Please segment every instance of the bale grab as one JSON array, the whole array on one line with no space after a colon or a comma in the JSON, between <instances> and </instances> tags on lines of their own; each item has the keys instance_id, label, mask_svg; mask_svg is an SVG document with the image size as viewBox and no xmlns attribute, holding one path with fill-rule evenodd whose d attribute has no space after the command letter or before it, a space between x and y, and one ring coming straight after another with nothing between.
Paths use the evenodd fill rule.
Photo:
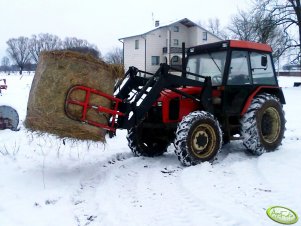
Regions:
<instances>
[{"instance_id":1,"label":"bale grab","mask_svg":"<svg viewBox=\"0 0 301 226\"><path fill-rule=\"evenodd\" d=\"M110 65L90 55L69 51L50 51L41 53L29 95L25 125L29 130L53 134L61 138L73 138L83 140L104 141L105 132L103 129L69 119L66 115L64 109L66 96L70 87L77 85L81 85L93 88L101 91L110 95L113 94L114 85L117 78L123 75L123 68L118 65ZM91 120L106 124L108 123L108 115L98 113L91 108L87 113L87 117ZM97 106L111 107L111 101L96 95L90 97L90 103ZM76 115L82 111L81 107L75 105L70 107L69 111ZM72 94L77 100L83 100L86 96L80 91Z\"/></svg>"}]
</instances>

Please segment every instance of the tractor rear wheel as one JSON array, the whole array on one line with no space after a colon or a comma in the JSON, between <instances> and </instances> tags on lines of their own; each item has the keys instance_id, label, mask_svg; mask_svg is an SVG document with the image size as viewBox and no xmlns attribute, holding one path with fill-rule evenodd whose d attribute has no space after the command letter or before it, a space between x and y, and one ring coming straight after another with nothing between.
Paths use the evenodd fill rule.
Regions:
<instances>
[{"instance_id":1,"label":"tractor rear wheel","mask_svg":"<svg viewBox=\"0 0 301 226\"><path fill-rule=\"evenodd\" d=\"M286 121L284 117L284 112L282 108L282 105L277 97L273 95L267 93L263 93L254 98L248 110L242 118L241 121L242 135L244 138L243 143L249 152L255 155L260 155L266 152L274 151L281 143L284 136L285 126Z\"/></svg>"},{"instance_id":2,"label":"tractor rear wheel","mask_svg":"<svg viewBox=\"0 0 301 226\"><path fill-rule=\"evenodd\" d=\"M213 159L217 153L221 150L222 142L222 133L218 122L213 115L207 112L201 111L196 111L186 115L183 119L178 125L176 133L175 148L175 152L179 160L182 164L186 166L195 165L200 163L204 161L208 161Z\"/></svg>"},{"instance_id":3,"label":"tractor rear wheel","mask_svg":"<svg viewBox=\"0 0 301 226\"><path fill-rule=\"evenodd\" d=\"M167 151L167 148L171 142L167 140L169 139L164 139L164 137L163 130L154 129L148 128L144 128L141 126L136 127L138 128L131 128L128 132L127 138L128 142L128 145L135 156L140 156L153 157L162 155L163 153Z\"/></svg>"}]
</instances>

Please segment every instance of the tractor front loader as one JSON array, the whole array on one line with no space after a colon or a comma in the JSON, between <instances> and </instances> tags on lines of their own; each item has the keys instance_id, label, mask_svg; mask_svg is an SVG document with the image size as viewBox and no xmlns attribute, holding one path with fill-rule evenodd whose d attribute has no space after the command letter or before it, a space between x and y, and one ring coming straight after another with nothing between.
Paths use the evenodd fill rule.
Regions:
<instances>
[{"instance_id":1,"label":"tractor front loader","mask_svg":"<svg viewBox=\"0 0 301 226\"><path fill-rule=\"evenodd\" d=\"M155 74L142 71L134 67L129 68L121 84L117 85L114 96L80 85L70 88L66 99L65 108L66 115L73 119L106 129L111 135L115 135L116 129L128 129L128 144L133 153L137 156L155 156L162 155L171 143L175 143L175 152L182 165L194 165L204 161L212 160L221 149L222 144L234 140L241 139L246 147L252 154L259 155L266 151L274 151L281 143L285 128L285 121L282 106L285 102L281 88L279 88L271 55L271 48L267 45L243 41L228 40L226 41L189 48L185 57L185 47L183 47L183 60L182 69L173 68L166 64L162 64ZM90 95L98 95L111 101L113 108L105 108L101 106L93 106L89 101ZM87 111L92 109L105 116L109 119L107 125L92 121L87 116ZM72 114L68 109L70 105L79 105L83 109L80 117ZM85 100L72 100L72 92L86 92ZM176 75L172 72L181 72L181 76Z\"/></svg>"}]
</instances>

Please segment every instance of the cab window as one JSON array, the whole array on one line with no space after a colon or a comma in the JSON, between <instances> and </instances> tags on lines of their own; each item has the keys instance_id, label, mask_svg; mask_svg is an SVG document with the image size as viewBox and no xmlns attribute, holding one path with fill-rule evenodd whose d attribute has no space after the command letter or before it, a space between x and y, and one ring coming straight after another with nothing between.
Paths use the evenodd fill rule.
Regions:
<instances>
[{"instance_id":1,"label":"cab window","mask_svg":"<svg viewBox=\"0 0 301 226\"><path fill-rule=\"evenodd\" d=\"M276 83L276 79L274 75L274 71L273 70L271 57L269 54L265 54L254 52L253 51L250 55L251 66L251 70L253 78L253 83L256 84L275 85Z\"/></svg>"},{"instance_id":2,"label":"cab window","mask_svg":"<svg viewBox=\"0 0 301 226\"><path fill-rule=\"evenodd\" d=\"M246 51L232 51L231 58L228 80L227 84L230 85L246 85L251 84L251 80L250 75L248 63L248 52Z\"/></svg>"},{"instance_id":3,"label":"cab window","mask_svg":"<svg viewBox=\"0 0 301 226\"><path fill-rule=\"evenodd\" d=\"M212 84L213 86L217 86L221 85L225 67L226 57L226 51L219 51L221 52L202 53L198 55L194 55L189 57L187 65L187 71L193 73L198 74L204 76L210 76L211 78ZM199 78L188 73L187 77L191 79L201 80L203 80Z\"/></svg>"}]
</instances>

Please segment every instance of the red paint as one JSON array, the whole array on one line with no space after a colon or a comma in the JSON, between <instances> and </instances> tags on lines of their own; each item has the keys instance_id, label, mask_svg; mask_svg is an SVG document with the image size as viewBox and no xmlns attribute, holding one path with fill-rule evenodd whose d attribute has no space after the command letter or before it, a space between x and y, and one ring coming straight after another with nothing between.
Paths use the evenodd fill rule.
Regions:
<instances>
[{"instance_id":1,"label":"red paint","mask_svg":"<svg viewBox=\"0 0 301 226\"><path fill-rule=\"evenodd\" d=\"M247 111L250 106L252 101L254 98L258 93L261 89L278 89L278 87L270 86L261 86L257 88L256 89L248 98L243 109L244 110L242 110L240 115L243 116Z\"/></svg>"},{"instance_id":2,"label":"red paint","mask_svg":"<svg viewBox=\"0 0 301 226\"><path fill-rule=\"evenodd\" d=\"M183 96L170 90L166 90L161 92L161 95L157 102L162 102L162 122L165 123L171 123L180 122L184 116L185 116L192 112L200 109L200 103L192 99ZM169 118L169 114L170 110L174 110L169 108L169 104L171 100L177 98L181 99L180 100L179 113L179 118L174 120L170 120ZM179 90L183 92L200 98L200 95L202 91L203 87L188 87L184 88L179 88ZM220 97L221 95L221 90L213 90L212 92L212 96L215 97Z\"/></svg>"},{"instance_id":3,"label":"red paint","mask_svg":"<svg viewBox=\"0 0 301 226\"><path fill-rule=\"evenodd\" d=\"M122 103L122 99L116 98L112 96L95 89L83 86L73 86L68 92L66 100L66 107L65 109L66 113L70 118L78 120L97 127L103 128L107 130L115 132L116 131L115 126L115 120L117 116L124 116L124 114L118 111L118 106L121 101ZM87 112L89 109L93 109L99 113L107 113L111 115L112 117L110 125L103 124L92 120L87 119ZM114 102L114 108L112 109L101 106L97 106L91 105L90 100L90 98L91 94L100 96ZM68 110L68 105L78 105L82 107L82 111L81 118L78 118L72 115ZM86 100L82 101L75 100L71 98L71 94L76 90L80 90L85 92L85 99Z\"/></svg>"},{"instance_id":4,"label":"red paint","mask_svg":"<svg viewBox=\"0 0 301 226\"><path fill-rule=\"evenodd\" d=\"M230 47L235 48L241 48L255 50L263 51L268 52L272 52L272 47L266 44L252 42L246 41L235 40L231 40L230 43Z\"/></svg>"},{"instance_id":5,"label":"red paint","mask_svg":"<svg viewBox=\"0 0 301 226\"><path fill-rule=\"evenodd\" d=\"M1 89L5 89L6 90L7 89L6 80L7 79L0 79L0 81L3 81L3 84L0 84L0 95L1 93Z\"/></svg>"}]
</instances>

